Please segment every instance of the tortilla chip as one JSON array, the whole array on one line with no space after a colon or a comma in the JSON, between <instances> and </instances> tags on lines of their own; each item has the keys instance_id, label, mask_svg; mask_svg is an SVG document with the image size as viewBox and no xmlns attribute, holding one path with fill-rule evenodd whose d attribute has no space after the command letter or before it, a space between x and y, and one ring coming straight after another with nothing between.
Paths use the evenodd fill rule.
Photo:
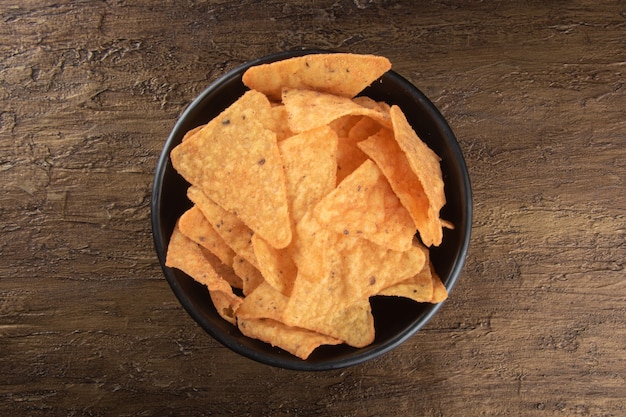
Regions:
<instances>
[{"instance_id":1,"label":"tortilla chip","mask_svg":"<svg viewBox=\"0 0 626 417\"><path fill-rule=\"evenodd\" d=\"M411 277L418 273L423 267L426 262L426 255L416 242L408 251L397 251L385 248L363 239L344 237L340 241L338 246L341 262L338 268L338 273L342 280L341 289L337 291L342 294L343 302L349 302L353 299L365 299L380 292L381 290Z\"/></svg>"},{"instance_id":2,"label":"tortilla chip","mask_svg":"<svg viewBox=\"0 0 626 417\"><path fill-rule=\"evenodd\" d=\"M285 188L285 181L282 163L276 140L276 134L264 127L270 115L271 104L263 94L249 90L237 101L189 139L174 148L171 153L171 160L174 167L188 182L199 187L206 195L226 210L237 214L245 224L258 233L274 246L279 248L287 246L291 239L291 232Z\"/></svg>"},{"instance_id":3,"label":"tortilla chip","mask_svg":"<svg viewBox=\"0 0 626 417\"><path fill-rule=\"evenodd\" d=\"M309 209L334 188L336 183L336 165L337 135L330 127L324 126L291 137L278 144L283 159L286 181L286 189L290 212L293 223L297 223Z\"/></svg>"},{"instance_id":4,"label":"tortilla chip","mask_svg":"<svg viewBox=\"0 0 626 417\"><path fill-rule=\"evenodd\" d=\"M252 246L251 239L254 232L237 217L236 215L225 210L209 198L197 187L191 186L188 190L187 194L190 200L196 205L218 234L235 253L241 256L258 268L258 264L256 260Z\"/></svg>"},{"instance_id":5,"label":"tortilla chip","mask_svg":"<svg viewBox=\"0 0 626 417\"><path fill-rule=\"evenodd\" d=\"M420 247L426 258L424 265L418 273L407 279L385 288L380 291L377 295L402 297L411 299L417 302L430 302L433 298L433 280L431 272L431 266L428 260L428 251L425 247Z\"/></svg>"},{"instance_id":6,"label":"tortilla chip","mask_svg":"<svg viewBox=\"0 0 626 417\"><path fill-rule=\"evenodd\" d=\"M206 286L210 292L222 292L220 308L224 309L227 304L232 311L236 311L242 300L234 294L230 285L224 278L218 275L211 264L205 257L200 246L182 234L177 225L171 236L166 257L166 266L178 269L182 271L198 282Z\"/></svg>"},{"instance_id":7,"label":"tortilla chip","mask_svg":"<svg viewBox=\"0 0 626 417\"><path fill-rule=\"evenodd\" d=\"M423 268L425 261L424 252L417 246L412 246L411 250L403 252L389 250L364 239L341 236L337 243L329 249L325 257L327 265L317 270L314 276L305 276L300 269L283 316L283 321L288 325L306 328L341 339L353 346L361 346L371 343L373 336L373 324L370 320L369 297L378 293L383 289L413 276Z\"/></svg>"},{"instance_id":8,"label":"tortilla chip","mask_svg":"<svg viewBox=\"0 0 626 417\"><path fill-rule=\"evenodd\" d=\"M293 292L289 298L283 314L282 321L289 325L308 329L340 339L350 346L361 347L368 345L374 340L375 332L371 307L368 299L355 300L351 303L344 303L340 292L335 290L340 283L339 278L334 273L329 273L319 281L315 282L305 277L300 276L296 281Z\"/></svg>"},{"instance_id":9,"label":"tortilla chip","mask_svg":"<svg viewBox=\"0 0 626 417\"><path fill-rule=\"evenodd\" d=\"M269 319L239 319L238 326L241 332L246 336L260 340L282 349L305 361L315 349L322 345L332 345L341 344L340 340L303 329L288 326L280 322Z\"/></svg>"},{"instance_id":10,"label":"tortilla chip","mask_svg":"<svg viewBox=\"0 0 626 417\"><path fill-rule=\"evenodd\" d=\"M390 110L390 106L386 103L381 101L378 102L366 96L354 97L353 101L358 104L364 107L376 110L385 114L389 114Z\"/></svg>"},{"instance_id":11,"label":"tortilla chip","mask_svg":"<svg viewBox=\"0 0 626 417\"><path fill-rule=\"evenodd\" d=\"M225 264L216 256L207 249L201 246L200 248L205 258L210 264L213 268L217 275L224 279L232 288L243 289L243 282L241 278L237 275L231 266Z\"/></svg>"},{"instance_id":12,"label":"tortilla chip","mask_svg":"<svg viewBox=\"0 0 626 417\"><path fill-rule=\"evenodd\" d=\"M337 233L367 239L382 246L399 251L409 250L412 245L415 228L414 224L408 212L394 193L387 180L375 163L367 159L361 166L346 178L329 194L314 207L314 215L321 223Z\"/></svg>"},{"instance_id":13,"label":"tortilla chip","mask_svg":"<svg viewBox=\"0 0 626 417\"><path fill-rule=\"evenodd\" d=\"M208 250L213 254L218 257L221 262L231 267L235 253L215 230L197 206L193 206L180 217L178 224L181 232L186 236Z\"/></svg>"},{"instance_id":14,"label":"tortilla chip","mask_svg":"<svg viewBox=\"0 0 626 417\"><path fill-rule=\"evenodd\" d=\"M339 138L343 138L347 137L349 133L352 128L357 122L363 118L363 116L357 115L347 115L334 120L327 125L334 130Z\"/></svg>"},{"instance_id":15,"label":"tortilla chip","mask_svg":"<svg viewBox=\"0 0 626 417\"><path fill-rule=\"evenodd\" d=\"M312 298L304 300L306 304L295 310L286 311L291 298L285 296L265 282L257 288L253 293L247 296L237 312L237 318L242 319L270 319L283 323L299 323L304 328L339 339L353 346L364 346L370 343L374 337L373 317L371 315L371 309L367 300L363 300L345 309L330 311L328 315L309 315L305 317L293 318L289 315L294 311L302 311L308 308L308 303L316 303Z\"/></svg>"},{"instance_id":16,"label":"tortilla chip","mask_svg":"<svg viewBox=\"0 0 626 417\"><path fill-rule=\"evenodd\" d=\"M288 249L275 249L258 235L254 235L252 239L252 243L262 276L275 289L285 295L289 295L292 289L297 273L297 268Z\"/></svg>"},{"instance_id":17,"label":"tortilla chip","mask_svg":"<svg viewBox=\"0 0 626 417\"><path fill-rule=\"evenodd\" d=\"M336 257L336 250L333 249L340 235L333 231L321 225L313 215L312 211L308 211L296 226L294 233L295 237L289 249L293 260L299 272L311 280L319 279L327 274L331 269Z\"/></svg>"},{"instance_id":18,"label":"tortilla chip","mask_svg":"<svg viewBox=\"0 0 626 417\"><path fill-rule=\"evenodd\" d=\"M421 184L423 192L428 202L427 219L426 225L423 221L423 213L412 212L417 227L424 244L428 246L440 246L443 235L442 224L439 214L446 201L444 190L444 186L440 164L440 159L418 136L414 131L399 107L394 105L390 111L394 132L394 136L400 148L404 153L409 165ZM413 204L407 202L407 206L415 205L423 207L423 196L414 192L417 201Z\"/></svg>"},{"instance_id":19,"label":"tortilla chip","mask_svg":"<svg viewBox=\"0 0 626 417\"><path fill-rule=\"evenodd\" d=\"M336 95L352 98L380 77L391 68L391 64L387 58L371 55L364 55L341 53L331 54L312 54L256 66L249 68L243 75L243 83L251 89L262 92L272 99L280 100L282 88L309 89Z\"/></svg>"},{"instance_id":20,"label":"tortilla chip","mask_svg":"<svg viewBox=\"0 0 626 417\"><path fill-rule=\"evenodd\" d=\"M383 129L376 134L357 144L379 167L386 177L395 193L410 214L424 244L429 246L434 242L430 235L429 204L428 199L418 178L412 170L404 154L393 137L391 130Z\"/></svg>"},{"instance_id":21,"label":"tortilla chip","mask_svg":"<svg viewBox=\"0 0 626 417\"><path fill-rule=\"evenodd\" d=\"M237 317L241 319L252 319L267 318L282 322L282 317L289 298L276 289L267 282L262 282L249 294L245 298L237 312Z\"/></svg>"},{"instance_id":22,"label":"tortilla chip","mask_svg":"<svg viewBox=\"0 0 626 417\"><path fill-rule=\"evenodd\" d=\"M345 116L354 115L368 116L386 126L390 126L390 118L388 114L377 109L371 109L360 105L348 98L307 90L283 89L282 100L286 108L288 115L288 121L290 130L296 133L304 132L322 126L327 125L335 120Z\"/></svg>"}]
</instances>

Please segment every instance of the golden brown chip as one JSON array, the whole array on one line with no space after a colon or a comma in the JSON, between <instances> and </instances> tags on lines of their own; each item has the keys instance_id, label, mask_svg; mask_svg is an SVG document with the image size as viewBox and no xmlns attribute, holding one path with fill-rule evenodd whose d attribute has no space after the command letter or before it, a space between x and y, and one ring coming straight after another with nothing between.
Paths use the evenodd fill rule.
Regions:
<instances>
[{"instance_id":1,"label":"golden brown chip","mask_svg":"<svg viewBox=\"0 0 626 417\"><path fill-rule=\"evenodd\" d=\"M377 121L371 118L367 117L361 117L350 129L348 135L349 140L353 143L356 144L356 143L366 139L370 136L378 132L382 128L381 124Z\"/></svg>"},{"instance_id":2,"label":"golden brown chip","mask_svg":"<svg viewBox=\"0 0 626 417\"><path fill-rule=\"evenodd\" d=\"M408 251L395 251L375 244L365 239L352 238L345 236L338 243L337 248L340 254L339 275L342 281L339 292L343 301L348 302L352 299L365 299L376 294L381 290L404 280L418 273L423 267L426 261L425 253L416 242Z\"/></svg>"},{"instance_id":3,"label":"golden brown chip","mask_svg":"<svg viewBox=\"0 0 626 417\"><path fill-rule=\"evenodd\" d=\"M166 257L166 266L178 269L184 272L198 282L206 286L210 292L217 292L222 293L220 309L223 310L228 306L232 311L236 311L242 301L239 297L234 294L230 285L224 278L218 275L203 253L200 246L182 234L177 225L171 236Z\"/></svg>"},{"instance_id":4,"label":"golden brown chip","mask_svg":"<svg viewBox=\"0 0 626 417\"><path fill-rule=\"evenodd\" d=\"M354 97L353 101L358 104L364 107L377 110L388 115L390 111L390 107L387 103L380 101L378 102L368 97L364 96Z\"/></svg>"},{"instance_id":5,"label":"golden brown chip","mask_svg":"<svg viewBox=\"0 0 626 417\"><path fill-rule=\"evenodd\" d=\"M235 253L241 256L253 265L258 268L258 264L255 257L251 241L253 231L239 219L236 215L225 210L209 198L197 187L191 186L188 190L187 194L190 200L197 206L219 235Z\"/></svg>"},{"instance_id":6,"label":"golden brown chip","mask_svg":"<svg viewBox=\"0 0 626 417\"><path fill-rule=\"evenodd\" d=\"M294 233L295 238L289 248L294 262L297 267L299 272L311 280L319 279L327 274L335 261L337 251L334 248L340 235L333 231L321 225L312 214L312 211L308 211L296 226Z\"/></svg>"},{"instance_id":7,"label":"golden brown chip","mask_svg":"<svg viewBox=\"0 0 626 417\"><path fill-rule=\"evenodd\" d=\"M416 246L405 252L394 251L384 248L366 240L342 236L323 258L327 263L326 267L313 276L304 276L300 270L283 316L283 321L289 325L306 328L341 339L351 346L363 346L372 342L374 335L373 324L368 298L385 288L412 276L421 270L425 261L424 253ZM319 277L320 272L325 275Z\"/></svg>"},{"instance_id":8,"label":"golden brown chip","mask_svg":"<svg viewBox=\"0 0 626 417\"><path fill-rule=\"evenodd\" d=\"M267 282L262 282L250 293L246 296L243 302L237 312L237 317L241 319L252 319L267 318L282 322L283 313L287 305L289 298L276 289Z\"/></svg>"},{"instance_id":9,"label":"golden brown chip","mask_svg":"<svg viewBox=\"0 0 626 417\"><path fill-rule=\"evenodd\" d=\"M283 294L289 295L292 289L297 273L297 268L288 249L275 249L258 235L253 235L252 242L258 264L263 277L272 287Z\"/></svg>"},{"instance_id":10,"label":"golden brown chip","mask_svg":"<svg viewBox=\"0 0 626 417\"><path fill-rule=\"evenodd\" d=\"M283 314L282 321L289 325L308 329L340 339L350 346L361 347L368 345L374 340L375 332L369 301L365 299L356 300L351 303L345 304L339 291L332 290L340 284L336 275L329 273L316 282L304 277L298 278Z\"/></svg>"},{"instance_id":11,"label":"golden brown chip","mask_svg":"<svg viewBox=\"0 0 626 417\"><path fill-rule=\"evenodd\" d=\"M390 113L393 125L394 136L400 148L404 153L411 169L418 178L428 202L427 223L422 223L423 214L417 215L413 213L420 236L425 245L429 246L433 245L440 246L443 234L440 216L440 211L446 202L444 190L444 186L440 164L440 159L417 135L398 106L391 106ZM414 197L419 200L424 197L418 195ZM416 205L424 205L421 200Z\"/></svg>"},{"instance_id":12,"label":"golden brown chip","mask_svg":"<svg viewBox=\"0 0 626 417\"><path fill-rule=\"evenodd\" d=\"M243 81L245 85L254 90L262 92L274 100L280 100L282 88L309 89L350 98L355 96L386 72L391 69L391 64L387 58L371 55L364 55L340 53L333 54L312 54L288 59L272 63L255 66L248 69L243 76Z\"/></svg>"},{"instance_id":13,"label":"golden brown chip","mask_svg":"<svg viewBox=\"0 0 626 417\"><path fill-rule=\"evenodd\" d=\"M238 326L241 332L246 336L260 340L282 349L305 361L315 349L322 345L333 345L340 344L341 340L296 327L291 327L279 322L269 319L239 319Z\"/></svg>"},{"instance_id":14,"label":"golden brown chip","mask_svg":"<svg viewBox=\"0 0 626 417\"><path fill-rule=\"evenodd\" d=\"M186 236L208 250L216 256L226 265L232 266L233 259L235 253L214 229L198 207L194 206L180 216L178 224L181 232Z\"/></svg>"},{"instance_id":15,"label":"golden brown chip","mask_svg":"<svg viewBox=\"0 0 626 417\"><path fill-rule=\"evenodd\" d=\"M267 283L263 283L247 296L237 311L237 319L270 319L284 324L298 322L305 328L321 334L330 335L353 346L364 346L370 343L374 337L373 318L368 300L361 300L347 308L329 312L329 316L319 315L310 315L306 317L292 318L290 315L292 311L302 311L307 307L286 311L291 298L282 294Z\"/></svg>"},{"instance_id":16,"label":"golden brown chip","mask_svg":"<svg viewBox=\"0 0 626 417\"><path fill-rule=\"evenodd\" d=\"M343 117L352 115L357 116L367 116L377 121L386 126L390 126L390 115L378 109L372 109L362 106L351 99L309 90L285 89L283 92L282 99L287 111L290 130L297 133L304 132L322 126L327 125L333 121Z\"/></svg>"},{"instance_id":17,"label":"golden brown chip","mask_svg":"<svg viewBox=\"0 0 626 417\"><path fill-rule=\"evenodd\" d=\"M385 288L380 291L378 295L403 297L411 299L417 302L430 302L433 298L433 280L431 272L431 266L428 257L428 250L423 247L419 248L424 252L426 259L423 267L418 273L407 279Z\"/></svg>"},{"instance_id":18,"label":"golden brown chip","mask_svg":"<svg viewBox=\"0 0 626 417\"><path fill-rule=\"evenodd\" d=\"M393 137L393 133L387 129L382 129L364 141L358 143L359 148L363 150L377 165L388 180L393 190L408 211L424 243L428 245L432 244L432 239L429 239L429 203L421 183L411 168L406 157Z\"/></svg>"},{"instance_id":19,"label":"golden brown chip","mask_svg":"<svg viewBox=\"0 0 626 417\"><path fill-rule=\"evenodd\" d=\"M285 188L285 178L275 133L264 127L270 115L271 104L263 94L249 90L237 101L189 139L174 148L171 153L171 160L174 167L188 182L198 187L210 198L226 210L235 213L243 222L277 248L286 247L291 240L291 232Z\"/></svg>"},{"instance_id":20,"label":"golden brown chip","mask_svg":"<svg viewBox=\"0 0 626 417\"><path fill-rule=\"evenodd\" d=\"M413 237L415 233L415 226L408 212L394 193L387 180L375 163L367 159L360 167L347 177L329 194L314 207L314 215L322 224L338 233L370 240L382 246L400 251L409 250L412 245Z\"/></svg>"},{"instance_id":21,"label":"golden brown chip","mask_svg":"<svg viewBox=\"0 0 626 417\"><path fill-rule=\"evenodd\" d=\"M334 188L336 183L336 166L337 134L327 126L323 126L294 136L280 142L279 147L283 159L286 181L286 189L290 212L293 223L297 223L309 209Z\"/></svg>"}]
</instances>

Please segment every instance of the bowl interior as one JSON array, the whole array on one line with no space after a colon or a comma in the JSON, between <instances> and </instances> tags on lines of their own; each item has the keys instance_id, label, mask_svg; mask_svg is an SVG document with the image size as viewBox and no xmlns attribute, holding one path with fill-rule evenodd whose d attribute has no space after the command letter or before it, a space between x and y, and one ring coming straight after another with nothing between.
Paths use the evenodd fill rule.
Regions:
<instances>
[{"instance_id":1,"label":"bowl interior","mask_svg":"<svg viewBox=\"0 0 626 417\"><path fill-rule=\"evenodd\" d=\"M269 365L298 370L324 370L342 368L374 358L399 345L426 324L442 304L432 305L395 297L375 297L371 299L376 331L375 341L365 348L357 349L343 345L319 347L305 362L277 348L243 336L236 327L220 318L211 302L207 289L179 270L169 268L164 265L169 238L179 216L192 205L186 196L188 184L173 168L169 159L170 151L180 142L187 131L212 119L241 96L247 90L241 81L242 73L250 66L279 60L294 56L320 52L303 50L277 54L255 60L228 73L209 86L182 114L167 140L158 163L154 180L151 206L152 226L157 254L166 278L175 294L186 310L203 329L222 344L249 358ZM463 157L453 132L435 106L415 87L392 70L361 93L376 100L399 105L418 134L441 158L447 203L442 211L442 217L455 225L454 231L445 229L442 245L429 251L435 268L450 293L458 278L468 249L471 229L472 201L469 178Z\"/></svg>"}]
</instances>

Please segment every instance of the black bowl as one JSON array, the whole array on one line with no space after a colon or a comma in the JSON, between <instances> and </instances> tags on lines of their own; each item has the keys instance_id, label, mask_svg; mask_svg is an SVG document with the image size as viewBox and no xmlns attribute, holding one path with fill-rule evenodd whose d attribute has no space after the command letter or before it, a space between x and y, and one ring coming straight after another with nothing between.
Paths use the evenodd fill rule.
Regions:
<instances>
[{"instance_id":1,"label":"black bowl","mask_svg":"<svg viewBox=\"0 0 626 417\"><path fill-rule=\"evenodd\" d=\"M166 278L176 296L189 314L205 331L222 344L241 355L262 363L278 367L297 370L329 370L355 365L382 355L406 341L428 322L443 304L418 303L398 297L372 297L371 301L376 332L375 341L367 347L356 349L344 345L319 347L307 360L302 360L268 344L243 336L236 327L225 321L218 315L209 297L207 289L182 272L165 266L165 256L170 236L179 216L191 206L186 194L188 184L173 168L170 161L170 150L180 143L185 132L212 119L247 91L241 80L243 72L251 66L285 59L290 57L326 51L300 50L271 55L247 63L231 71L215 81L194 100L182 114L166 142L157 166L153 186L151 205L152 228L157 254ZM462 270L470 239L472 211L472 199L470 181L462 154L453 132L439 111L415 86L392 70L361 93L376 100L399 105L416 132L441 158L447 202L442 211L442 217L455 224L454 230L444 230L443 244L436 248L431 248L431 258L435 268L450 293Z\"/></svg>"}]
</instances>

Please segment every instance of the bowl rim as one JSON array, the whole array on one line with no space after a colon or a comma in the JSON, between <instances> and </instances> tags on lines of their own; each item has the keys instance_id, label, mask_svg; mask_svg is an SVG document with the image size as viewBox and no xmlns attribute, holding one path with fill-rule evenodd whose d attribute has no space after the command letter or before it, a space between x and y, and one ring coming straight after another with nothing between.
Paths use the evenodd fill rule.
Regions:
<instances>
[{"instance_id":1,"label":"bowl rim","mask_svg":"<svg viewBox=\"0 0 626 417\"><path fill-rule=\"evenodd\" d=\"M164 176L168 167L170 151L179 142L186 130L182 132L186 119L202 105L206 99L224 84L241 78L244 71L252 66L277 61L297 56L322 53L337 53L334 51L304 48L266 55L239 65L214 80L182 111L164 144L157 162L152 186L151 203L151 224L154 244L162 271L176 297L186 311L201 328L222 345L243 356L260 363L280 368L303 371L320 371L344 368L362 363L380 356L398 347L424 327L445 303L430 304L425 314L420 315L396 335L380 345L362 352L357 349L355 354L342 358L320 362L310 362L293 357L277 358L244 346L233 338L223 334L195 309L171 271L165 264L165 258L169 237L164 235L160 227L162 191ZM460 188L465 205L463 215L466 220L462 232L461 244L445 283L449 294L454 288L461 274L469 248L472 229L473 200L470 176L459 143L449 124L434 104L413 84L395 71L391 70L382 76L391 79L413 97L418 100L444 136L454 156L455 163L462 174Z\"/></svg>"}]
</instances>

